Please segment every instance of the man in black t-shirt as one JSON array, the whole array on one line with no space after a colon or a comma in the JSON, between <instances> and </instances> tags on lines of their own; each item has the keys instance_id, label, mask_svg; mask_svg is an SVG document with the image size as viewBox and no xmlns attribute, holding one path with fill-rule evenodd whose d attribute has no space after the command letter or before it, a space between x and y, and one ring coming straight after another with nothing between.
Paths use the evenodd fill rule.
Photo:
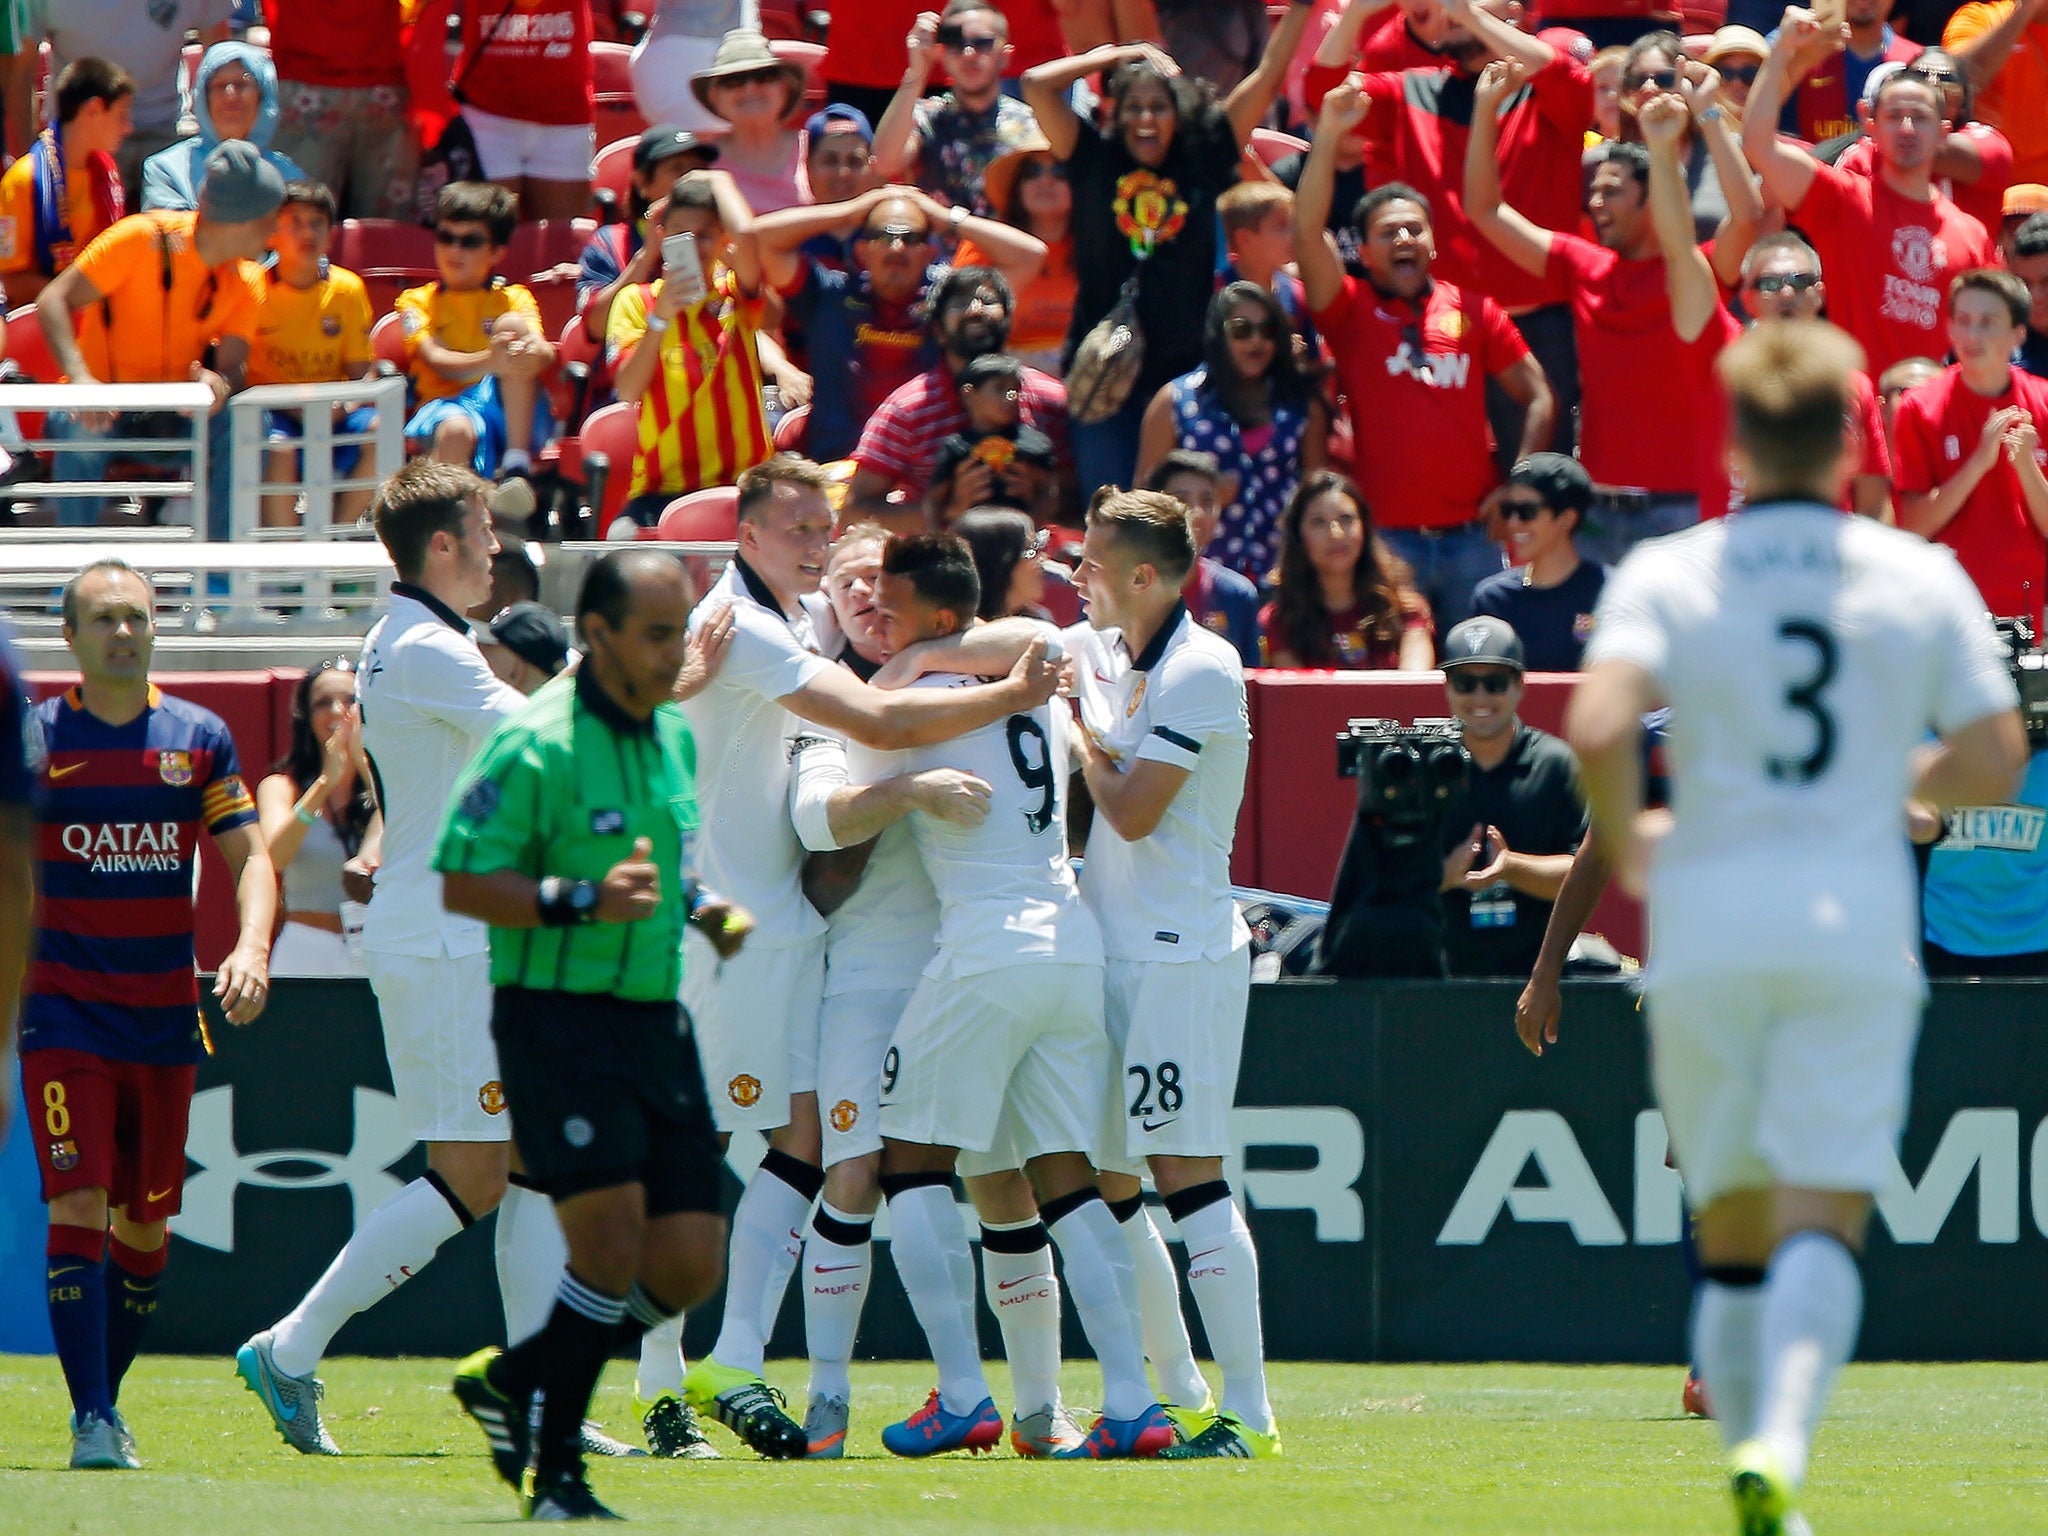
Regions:
<instances>
[{"instance_id":1,"label":"man in black t-shirt","mask_svg":"<svg viewBox=\"0 0 2048 1536\"><path fill-rule=\"evenodd\" d=\"M1466 787L1446 810L1441 830L1444 937L1448 973L1453 976L1526 976L1538 955L1549 914L1587 824L1574 756L1561 740L1520 722L1517 712L1523 692L1524 650L1513 629L1497 618L1475 617L1456 625L1445 638L1442 663L1451 711L1461 723L1472 764Z\"/></svg>"},{"instance_id":2,"label":"man in black t-shirt","mask_svg":"<svg viewBox=\"0 0 2048 1536\"><path fill-rule=\"evenodd\" d=\"M1527 667L1538 672L1575 672L1592 631L1595 609L1607 576L1607 567L1580 558L1573 538L1593 497L1593 483L1577 459L1550 452L1529 455L1514 466L1497 502L1512 568L1483 580L1473 592L1473 615L1495 617L1509 626L1525 646Z\"/></svg>"}]
</instances>

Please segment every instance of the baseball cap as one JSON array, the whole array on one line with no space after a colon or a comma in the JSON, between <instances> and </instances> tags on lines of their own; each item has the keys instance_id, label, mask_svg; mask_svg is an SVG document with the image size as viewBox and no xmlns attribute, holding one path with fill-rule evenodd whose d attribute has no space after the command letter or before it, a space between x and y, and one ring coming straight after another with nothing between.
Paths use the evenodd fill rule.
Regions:
<instances>
[{"instance_id":1,"label":"baseball cap","mask_svg":"<svg viewBox=\"0 0 2048 1536\"><path fill-rule=\"evenodd\" d=\"M1488 616L1478 616L1462 621L1446 634L1440 665L1444 671L1462 665L1486 664L1510 667L1518 673L1524 670L1524 646L1511 626L1499 618Z\"/></svg>"},{"instance_id":2,"label":"baseball cap","mask_svg":"<svg viewBox=\"0 0 2048 1536\"><path fill-rule=\"evenodd\" d=\"M1579 461L1569 456L1551 452L1544 452L1527 456L1516 463L1509 473L1508 483L1534 490L1546 506L1556 512L1571 510L1584 514L1592 504L1594 489L1590 477Z\"/></svg>"},{"instance_id":3,"label":"baseball cap","mask_svg":"<svg viewBox=\"0 0 2048 1536\"><path fill-rule=\"evenodd\" d=\"M227 140L217 145L206 158L198 199L198 213L210 222L222 224L252 223L275 214L285 199L285 179L256 146L244 140Z\"/></svg>"},{"instance_id":4,"label":"baseball cap","mask_svg":"<svg viewBox=\"0 0 2048 1536\"><path fill-rule=\"evenodd\" d=\"M2048 185L2036 183L2019 183L2008 186L2004 194L2002 206L2002 216L2008 218L2034 215L2048 211Z\"/></svg>"},{"instance_id":5,"label":"baseball cap","mask_svg":"<svg viewBox=\"0 0 2048 1536\"><path fill-rule=\"evenodd\" d=\"M540 603L522 600L505 608L488 625L488 638L552 677L561 671L567 660L568 634L560 619Z\"/></svg>"},{"instance_id":6,"label":"baseball cap","mask_svg":"<svg viewBox=\"0 0 2048 1536\"><path fill-rule=\"evenodd\" d=\"M636 171L647 172L665 159L688 153L702 155L707 164L718 159L720 152L718 146L673 123L664 123L651 126L642 133L634 150L633 166Z\"/></svg>"},{"instance_id":7,"label":"baseball cap","mask_svg":"<svg viewBox=\"0 0 2048 1536\"><path fill-rule=\"evenodd\" d=\"M863 143L872 145L874 137L872 124L865 113L854 107L841 103L833 103L812 114L806 121L805 131L813 141L831 133L851 131L859 136Z\"/></svg>"},{"instance_id":8,"label":"baseball cap","mask_svg":"<svg viewBox=\"0 0 2048 1536\"><path fill-rule=\"evenodd\" d=\"M1770 46L1763 34L1752 28L1739 25L1724 25L1713 33L1703 56L1705 62L1711 65L1724 58L1735 56L1751 56L1761 61L1769 57Z\"/></svg>"}]
</instances>

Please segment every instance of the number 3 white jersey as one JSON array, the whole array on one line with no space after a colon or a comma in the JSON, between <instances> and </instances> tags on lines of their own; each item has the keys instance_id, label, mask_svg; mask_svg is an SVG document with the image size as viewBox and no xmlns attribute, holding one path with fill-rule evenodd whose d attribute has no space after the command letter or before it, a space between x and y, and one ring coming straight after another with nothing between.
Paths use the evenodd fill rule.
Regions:
<instances>
[{"instance_id":1,"label":"number 3 white jersey","mask_svg":"<svg viewBox=\"0 0 2048 1536\"><path fill-rule=\"evenodd\" d=\"M908 818L917 847L940 901L938 952L926 976L966 976L1024 963L1100 964L1104 956L1096 921L1080 899L1067 854L1065 833L1066 783L1069 771L1068 706L1057 698L1028 712L1015 714L942 744L895 753L878 753L852 744L847 751L850 779L862 784L937 767L972 773L992 786L992 807L983 823L971 829L919 813ZM927 676L914 686L969 686L981 680L962 676Z\"/></svg>"},{"instance_id":2,"label":"number 3 white jersey","mask_svg":"<svg viewBox=\"0 0 2048 1536\"><path fill-rule=\"evenodd\" d=\"M1668 747L1676 828L1656 856L1649 883L1653 965L1665 981L1702 973L1836 970L1909 979L1917 972L1917 906L1902 804L1912 782L1911 757L1930 729L1945 734L2016 704L2016 694L1979 594L1947 550L1865 519L1804 503L1756 508L1640 547L1606 583L1584 665L1625 660L1652 673L1671 708Z\"/></svg>"}]
</instances>

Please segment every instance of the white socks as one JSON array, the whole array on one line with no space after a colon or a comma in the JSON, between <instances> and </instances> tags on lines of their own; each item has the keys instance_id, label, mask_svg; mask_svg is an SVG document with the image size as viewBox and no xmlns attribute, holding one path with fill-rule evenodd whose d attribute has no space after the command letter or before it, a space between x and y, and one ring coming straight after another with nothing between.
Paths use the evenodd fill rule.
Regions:
<instances>
[{"instance_id":1,"label":"white socks","mask_svg":"<svg viewBox=\"0 0 2048 1536\"><path fill-rule=\"evenodd\" d=\"M494 1258L506 1324L506 1339L508 1348L539 1332L548 1319L569 1255L551 1199L536 1190L513 1182L508 1187L498 1208L494 1240Z\"/></svg>"},{"instance_id":2,"label":"white socks","mask_svg":"<svg viewBox=\"0 0 2048 1536\"><path fill-rule=\"evenodd\" d=\"M1273 1432L1273 1418L1266 1387L1257 1257L1249 1231L1225 1183L1220 1181L1178 1194L1169 1204L1188 1249L1190 1290L1201 1315L1212 1355L1223 1373L1222 1408L1259 1433ZM1186 1197L1207 1193L1208 1201L1189 1210Z\"/></svg>"},{"instance_id":3,"label":"white socks","mask_svg":"<svg viewBox=\"0 0 2048 1536\"><path fill-rule=\"evenodd\" d=\"M1761 1357L1760 1328L1763 1298L1760 1273L1752 1284L1736 1284L1715 1280L1710 1271L1696 1292L1692 1325L1693 1357L1709 1395L1712 1410L1726 1447L1731 1449L1756 1433L1756 1413Z\"/></svg>"},{"instance_id":4,"label":"white socks","mask_svg":"<svg viewBox=\"0 0 2048 1536\"><path fill-rule=\"evenodd\" d=\"M872 1246L870 1239L873 1217L847 1213L822 1200L802 1249L801 1265L805 1327L810 1363L809 1394L851 1401L850 1361L871 1276Z\"/></svg>"},{"instance_id":5,"label":"white socks","mask_svg":"<svg viewBox=\"0 0 2048 1536\"><path fill-rule=\"evenodd\" d=\"M1117 1219L1132 1256L1140 1302L1144 1351L1156 1375L1163 1402L1199 1409L1210 1397L1209 1387L1196 1365L1181 1306L1178 1276L1172 1256L1140 1196L1128 1202L1112 1202L1109 1207Z\"/></svg>"},{"instance_id":6,"label":"white socks","mask_svg":"<svg viewBox=\"0 0 2048 1536\"><path fill-rule=\"evenodd\" d=\"M733 1219L722 1327L711 1354L721 1366L760 1374L763 1366L767 1341L801 1249L803 1231L812 1201L823 1182L822 1171L771 1148L740 1199Z\"/></svg>"},{"instance_id":7,"label":"white socks","mask_svg":"<svg viewBox=\"0 0 2048 1536\"><path fill-rule=\"evenodd\" d=\"M1762 1371L1756 1433L1776 1447L1795 1486L1804 1482L1811 1437L1839 1372L1852 1356L1860 1327L1863 1298L1860 1273L1853 1255L1831 1234L1808 1230L1792 1234L1778 1247L1766 1272L1760 1321Z\"/></svg>"},{"instance_id":8,"label":"white socks","mask_svg":"<svg viewBox=\"0 0 2048 1536\"><path fill-rule=\"evenodd\" d=\"M1102 1414L1113 1421L1135 1418L1156 1402L1147 1379L1138 1323L1139 1306L1135 1268L1115 1220L1098 1194L1091 1189L1044 1203L1042 1212L1064 1262L1067 1287L1104 1375Z\"/></svg>"},{"instance_id":9,"label":"white socks","mask_svg":"<svg viewBox=\"0 0 2048 1536\"><path fill-rule=\"evenodd\" d=\"M982 1368L972 1309L973 1261L949 1180L894 1189L888 1196L893 1230L892 1259L931 1349L943 1406L952 1413L968 1414L990 1394Z\"/></svg>"},{"instance_id":10,"label":"white socks","mask_svg":"<svg viewBox=\"0 0 2048 1536\"><path fill-rule=\"evenodd\" d=\"M467 1212L459 1212L430 1176L414 1180L373 1211L294 1310L273 1328L273 1353L279 1369L289 1376L305 1376L316 1368L335 1334L350 1317L372 1306L426 1265L441 1245L467 1225Z\"/></svg>"},{"instance_id":11,"label":"white socks","mask_svg":"<svg viewBox=\"0 0 2048 1536\"><path fill-rule=\"evenodd\" d=\"M1058 1407L1061 1401L1058 1377L1061 1363L1060 1292L1048 1231L1036 1217L1020 1223L982 1224L982 1293L1000 1328L1012 1377L1014 1416L1022 1418L1041 1409Z\"/></svg>"},{"instance_id":12,"label":"white socks","mask_svg":"<svg viewBox=\"0 0 2048 1536\"><path fill-rule=\"evenodd\" d=\"M659 1325L648 1329L642 1336L634 1389L636 1398L650 1404L665 1394L680 1398L686 1367L682 1344L685 1316L677 1314Z\"/></svg>"}]
</instances>

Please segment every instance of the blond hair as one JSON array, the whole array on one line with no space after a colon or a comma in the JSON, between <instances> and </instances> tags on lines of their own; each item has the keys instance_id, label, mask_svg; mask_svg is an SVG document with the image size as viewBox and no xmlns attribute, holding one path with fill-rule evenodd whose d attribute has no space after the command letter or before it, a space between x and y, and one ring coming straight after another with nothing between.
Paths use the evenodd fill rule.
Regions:
<instances>
[{"instance_id":1,"label":"blond hair","mask_svg":"<svg viewBox=\"0 0 2048 1536\"><path fill-rule=\"evenodd\" d=\"M1851 376L1864 364L1862 349L1845 332L1822 320L1801 320L1751 328L1722 353L1715 367L1731 401L1731 437L1750 462L1750 499L1800 495L1831 502L1838 491L1833 480L1845 448L1847 419L1854 403Z\"/></svg>"},{"instance_id":2,"label":"blond hair","mask_svg":"<svg viewBox=\"0 0 2048 1536\"><path fill-rule=\"evenodd\" d=\"M1137 563L1151 564L1162 579L1178 588L1193 567L1196 555L1187 505L1165 492L1105 487L1099 491L1087 515L1088 526L1108 532Z\"/></svg>"}]
</instances>

